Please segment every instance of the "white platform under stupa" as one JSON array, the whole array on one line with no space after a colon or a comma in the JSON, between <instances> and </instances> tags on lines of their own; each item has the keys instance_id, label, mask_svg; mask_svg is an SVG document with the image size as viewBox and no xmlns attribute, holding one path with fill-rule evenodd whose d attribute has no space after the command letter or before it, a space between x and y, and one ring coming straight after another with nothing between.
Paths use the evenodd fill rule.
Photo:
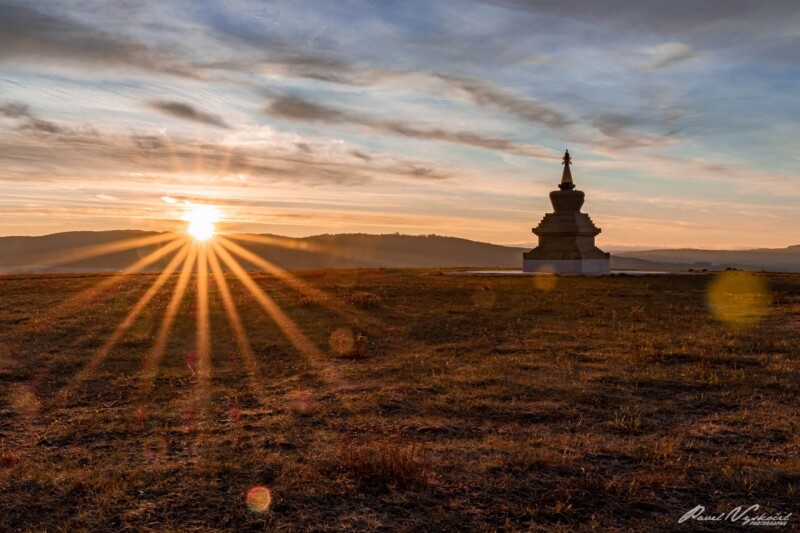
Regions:
<instances>
[{"instance_id":1,"label":"white platform under stupa","mask_svg":"<svg viewBox=\"0 0 800 533\"><path fill-rule=\"evenodd\" d=\"M465 270L461 271L447 271L441 272L445 275L457 276L514 277L528 277L558 275L561 276L639 276L662 275L695 275L698 273L682 272L660 271L615 270L610 270L603 273L551 273L535 271L531 272L520 270Z\"/></svg>"}]
</instances>

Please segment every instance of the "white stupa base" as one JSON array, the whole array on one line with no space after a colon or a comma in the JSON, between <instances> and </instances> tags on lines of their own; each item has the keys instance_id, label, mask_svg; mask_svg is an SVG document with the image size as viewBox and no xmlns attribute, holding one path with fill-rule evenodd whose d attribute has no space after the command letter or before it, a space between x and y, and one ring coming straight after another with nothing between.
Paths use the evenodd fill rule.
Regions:
<instances>
[{"instance_id":1,"label":"white stupa base","mask_svg":"<svg viewBox=\"0 0 800 533\"><path fill-rule=\"evenodd\" d=\"M610 267L610 259L587 259L565 260L540 260L542 259L530 260L527 259L523 261L523 272L536 272L547 273L570 274L605 274L609 273Z\"/></svg>"}]
</instances>

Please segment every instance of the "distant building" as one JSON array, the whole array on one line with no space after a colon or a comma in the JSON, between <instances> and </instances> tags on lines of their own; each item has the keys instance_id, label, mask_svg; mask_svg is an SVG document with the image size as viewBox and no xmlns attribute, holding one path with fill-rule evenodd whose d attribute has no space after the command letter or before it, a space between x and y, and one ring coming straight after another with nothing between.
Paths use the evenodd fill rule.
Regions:
<instances>
[{"instance_id":1,"label":"distant building","mask_svg":"<svg viewBox=\"0 0 800 533\"><path fill-rule=\"evenodd\" d=\"M585 196L583 192L575 189L570 168L571 158L567 150L563 159L564 168L559 190L551 192L549 196L554 212L546 214L538 226L531 231L539 237L539 245L531 251L523 253L523 271L528 272L578 273L595 274L609 272L610 254L604 252L595 246L595 238L602 230L596 227L588 215L580 212Z\"/></svg>"}]
</instances>

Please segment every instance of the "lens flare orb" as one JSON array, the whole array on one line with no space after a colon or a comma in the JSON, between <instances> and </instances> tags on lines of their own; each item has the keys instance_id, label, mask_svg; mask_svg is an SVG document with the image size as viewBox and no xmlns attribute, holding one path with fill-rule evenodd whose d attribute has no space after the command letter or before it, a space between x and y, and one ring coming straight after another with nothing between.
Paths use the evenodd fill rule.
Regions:
<instances>
[{"instance_id":1,"label":"lens flare orb","mask_svg":"<svg viewBox=\"0 0 800 533\"><path fill-rule=\"evenodd\" d=\"M714 317L727 325L738 328L745 328L755 326L767 311L770 301L770 295L764 278L751 272L733 271L725 271L715 276L708 288L707 299L709 309Z\"/></svg>"},{"instance_id":2,"label":"lens flare orb","mask_svg":"<svg viewBox=\"0 0 800 533\"><path fill-rule=\"evenodd\" d=\"M187 231L196 241L206 241L215 235L215 223L219 221L219 213L215 208L205 205L192 205L190 209L185 213L184 218L189 224Z\"/></svg>"},{"instance_id":3,"label":"lens flare orb","mask_svg":"<svg viewBox=\"0 0 800 533\"><path fill-rule=\"evenodd\" d=\"M549 292L555 289L557 284L558 279L556 275L554 267L550 265L543 265L538 271L533 280L535 288L544 292Z\"/></svg>"},{"instance_id":4,"label":"lens flare orb","mask_svg":"<svg viewBox=\"0 0 800 533\"><path fill-rule=\"evenodd\" d=\"M248 492L246 498L246 502L249 509L254 512L261 513L268 511L272 501L272 495L270 489L264 486L254 486Z\"/></svg>"}]
</instances>

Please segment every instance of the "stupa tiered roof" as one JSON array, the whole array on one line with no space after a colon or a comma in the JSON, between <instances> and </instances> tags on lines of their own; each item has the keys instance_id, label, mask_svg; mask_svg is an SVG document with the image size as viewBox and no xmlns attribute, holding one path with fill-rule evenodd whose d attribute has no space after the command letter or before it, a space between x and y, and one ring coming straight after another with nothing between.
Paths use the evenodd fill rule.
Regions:
<instances>
[{"instance_id":1,"label":"stupa tiered roof","mask_svg":"<svg viewBox=\"0 0 800 533\"><path fill-rule=\"evenodd\" d=\"M532 250L523 254L523 270L527 272L583 273L605 273L609 272L610 254L604 252L595 246L595 237L601 232L586 213L580 211L585 199L585 193L576 189L570 168L572 160L567 149L563 158L564 168L558 190L550 192L550 200L555 212L546 214L538 226L531 231L539 237L539 245Z\"/></svg>"}]
</instances>

